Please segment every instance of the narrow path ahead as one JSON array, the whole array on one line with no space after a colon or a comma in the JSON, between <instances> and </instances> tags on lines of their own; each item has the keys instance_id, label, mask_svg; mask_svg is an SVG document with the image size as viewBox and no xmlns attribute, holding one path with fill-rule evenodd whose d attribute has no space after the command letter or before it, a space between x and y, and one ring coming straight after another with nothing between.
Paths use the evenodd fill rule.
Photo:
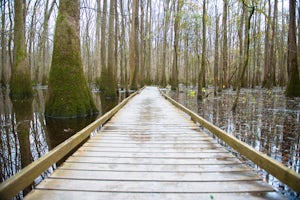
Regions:
<instances>
[{"instance_id":1,"label":"narrow path ahead","mask_svg":"<svg viewBox=\"0 0 300 200\"><path fill-rule=\"evenodd\" d=\"M205 199L209 200L244 199L282 199L278 194L249 168L197 127L186 115L177 109L162 97L156 87L146 87L140 94L136 96L124 107L94 136L69 158L47 179L37 186L25 199L107 199Z\"/></svg>"}]
</instances>

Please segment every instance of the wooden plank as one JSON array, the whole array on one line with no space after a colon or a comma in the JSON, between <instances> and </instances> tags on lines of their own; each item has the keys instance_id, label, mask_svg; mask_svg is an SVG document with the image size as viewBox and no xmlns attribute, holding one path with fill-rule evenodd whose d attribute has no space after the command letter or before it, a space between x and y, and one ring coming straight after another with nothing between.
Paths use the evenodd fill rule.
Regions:
<instances>
[{"instance_id":1,"label":"wooden plank","mask_svg":"<svg viewBox=\"0 0 300 200\"><path fill-rule=\"evenodd\" d=\"M93 191L104 192L142 192L165 193L202 193L225 192L259 192L274 191L267 184L260 181L234 181L212 182L168 182L160 181L162 182L152 181L111 181L87 180L65 179L55 179L49 178L37 186L38 189L65 190Z\"/></svg>"},{"instance_id":2,"label":"wooden plank","mask_svg":"<svg viewBox=\"0 0 300 200\"><path fill-rule=\"evenodd\" d=\"M211 199L220 200L231 200L235 199L242 200L276 200L282 197L275 192L259 192L229 193L176 193L140 193L118 192L102 192L84 191L48 190L42 190L36 189L28 195L25 199L36 200L46 199L49 200L64 200L68 199L77 200L88 200L95 199L99 200L118 199L129 199L127 200L136 199L159 200L167 199L178 200L186 199L191 200L207 200Z\"/></svg>"},{"instance_id":3,"label":"wooden plank","mask_svg":"<svg viewBox=\"0 0 300 200\"><path fill-rule=\"evenodd\" d=\"M65 162L75 162L96 163L128 163L155 164L182 164L200 165L219 164L229 164L242 163L237 159L232 157L220 158L210 158L186 159L164 158L150 158L152 159L146 158L122 158L100 157L78 157L72 156Z\"/></svg>"},{"instance_id":4,"label":"wooden plank","mask_svg":"<svg viewBox=\"0 0 300 200\"><path fill-rule=\"evenodd\" d=\"M218 181L249 181L260 180L261 178L257 176L257 175L250 171L240 171L210 172L212 173L206 172L167 172L161 173L149 171L145 172L128 171L127 173L116 171L103 171L81 170L67 170L57 169L51 176L51 178L75 179L86 180L98 180L103 181L107 180L112 181L141 181L139 180L147 181L151 181L188 182L195 182Z\"/></svg>"},{"instance_id":5,"label":"wooden plank","mask_svg":"<svg viewBox=\"0 0 300 200\"><path fill-rule=\"evenodd\" d=\"M177 150L173 148L135 148L131 147L127 148L117 147L103 147L93 146L89 146L89 144L87 144L80 148L81 151L93 151L91 150L102 152L141 152L145 153L149 152L156 153L212 153L210 152L219 153L224 153L228 152L228 151L221 147L215 148L209 148L211 149L203 148L197 148L183 149L180 151Z\"/></svg>"},{"instance_id":6,"label":"wooden plank","mask_svg":"<svg viewBox=\"0 0 300 200\"><path fill-rule=\"evenodd\" d=\"M225 153L212 153L214 152L208 153L160 153L146 152L148 153L140 152L113 152L105 153L107 152L87 151L83 151L80 149L74 153L73 156L80 157L85 157L83 156L92 157L98 157L119 158L147 158L145 159L151 158L159 158L164 159L168 158L179 159L194 159L213 158L218 159L234 157L231 153L227 152Z\"/></svg>"},{"instance_id":7,"label":"wooden plank","mask_svg":"<svg viewBox=\"0 0 300 200\"><path fill-rule=\"evenodd\" d=\"M132 163L128 163L124 162L118 159L115 163L114 160L109 160L112 162L103 161L101 164L100 160L98 163L92 162L81 162L81 160L77 162L65 162L61 167L61 169L66 169L66 170L70 169L74 170L105 171L118 171L126 173L129 172L161 172L159 173L166 172L192 172L196 173L203 172L238 172L253 171L249 168L244 165L240 165L235 163L231 164L224 164L220 163L216 164L202 164L204 165L196 164L188 164L182 163L172 164L168 163L166 164L162 164L140 163L139 160Z\"/></svg>"},{"instance_id":8,"label":"wooden plank","mask_svg":"<svg viewBox=\"0 0 300 200\"><path fill-rule=\"evenodd\" d=\"M171 140L155 140L155 141L150 138L151 139L143 138L131 138L133 139L129 139L125 140L126 139L120 140L108 140L94 139L88 142L91 143L117 143L121 145L124 144L138 144L147 142L149 144L204 144L217 143L215 140L211 139L196 140L192 140L184 141L175 139Z\"/></svg>"},{"instance_id":9,"label":"wooden plank","mask_svg":"<svg viewBox=\"0 0 300 200\"><path fill-rule=\"evenodd\" d=\"M145 143L137 144L123 144L121 145L117 143L95 143L89 142L90 145L101 147L120 147L120 146L124 148L124 147L131 148L137 148L141 147L148 148L173 148L179 150L185 149L204 148L218 148L221 146L217 143L198 144L149 144Z\"/></svg>"},{"instance_id":10,"label":"wooden plank","mask_svg":"<svg viewBox=\"0 0 300 200\"><path fill-rule=\"evenodd\" d=\"M131 134L133 133L126 135L108 134L98 134L95 136L93 136L93 140L102 140L100 139L107 140L115 140L113 139L119 140L123 139L125 140L129 139L142 138L147 138L151 137L151 139L156 141L174 139L186 141L195 141L202 140L213 139L209 136L203 136L193 135L188 137L184 136L177 136L163 135L159 135L141 134Z\"/></svg>"}]
</instances>

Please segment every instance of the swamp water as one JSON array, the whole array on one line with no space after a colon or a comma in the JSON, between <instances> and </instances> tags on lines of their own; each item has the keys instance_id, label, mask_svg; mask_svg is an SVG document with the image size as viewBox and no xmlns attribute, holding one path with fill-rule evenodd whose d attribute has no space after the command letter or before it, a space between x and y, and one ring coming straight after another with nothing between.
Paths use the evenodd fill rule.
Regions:
<instances>
[{"instance_id":1,"label":"swamp water","mask_svg":"<svg viewBox=\"0 0 300 200\"><path fill-rule=\"evenodd\" d=\"M214 124L260 151L265 153L293 169L300 174L300 98L285 98L282 89L267 90L257 89L252 90L248 89L242 89L239 103L236 114L231 112L231 108L236 92L231 90L225 90L217 96L212 95L213 88L209 88L206 92L209 95L201 101L197 101L195 89L191 88L187 88L181 93L174 93L171 91L166 91L168 95ZM46 89L38 88L36 97L30 102L25 102L18 104L11 102L7 91L0 90L0 115L1 119L0 124L0 183L19 171L24 167L48 152L56 146L83 128L118 104L124 96L121 97L115 101L104 99L99 92L92 92L97 107L100 112L98 116L89 117L71 120L62 120L46 119L43 114ZM299 194L291 190L285 185L250 162L246 161L270 184L277 190L282 193L290 199L300 199ZM43 178L48 176L58 166L54 165L47 171L34 181L39 183ZM31 186L19 194L15 199L22 199L23 195L30 192Z\"/></svg>"},{"instance_id":2,"label":"swamp water","mask_svg":"<svg viewBox=\"0 0 300 200\"><path fill-rule=\"evenodd\" d=\"M101 93L94 91L92 94L99 112L99 116L93 116L76 119L52 119L44 117L44 111L46 88L39 87L36 91L36 95L32 100L28 101L12 102L9 96L9 91L3 90L0 89L0 167L0 183L4 181L21 170L23 168L39 158L61 143L92 122L98 117L100 117L120 102L125 97L122 94L119 99L105 99ZM39 182L45 177L49 176L60 163L51 167L39 177L35 181L34 185ZM31 185L22 192L21 192L13 199L22 199L31 189L33 185Z\"/></svg>"},{"instance_id":3,"label":"swamp water","mask_svg":"<svg viewBox=\"0 0 300 200\"><path fill-rule=\"evenodd\" d=\"M229 90L225 90L221 93L215 96L212 87L207 89L205 98L201 101L197 100L196 93L194 88L186 88L181 93L177 93L167 90L166 93L175 100L201 116L215 125L261 152L277 160L300 174L300 98L285 98L283 89L277 88L272 90L258 89L242 89L236 113L231 112L231 108L237 91ZM289 199L300 199L300 196L275 178L249 161L244 160L250 165L262 176L265 181L272 185L275 189L283 194ZM238 153L228 147L226 147L239 156Z\"/></svg>"}]
</instances>

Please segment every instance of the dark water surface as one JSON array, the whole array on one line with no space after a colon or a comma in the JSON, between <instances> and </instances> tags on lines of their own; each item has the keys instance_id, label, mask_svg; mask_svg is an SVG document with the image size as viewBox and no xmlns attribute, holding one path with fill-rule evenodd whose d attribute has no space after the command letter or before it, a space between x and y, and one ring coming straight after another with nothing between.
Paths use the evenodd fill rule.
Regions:
<instances>
[{"instance_id":1,"label":"dark water surface","mask_svg":"<svg viewBox=\"0 0 300 200\"><path fill-rule=\"evenodd\" d=\"M9 96L9 91L0 89L0 117L1 115L0 127L0 183L4 181L19 171L26 166L39 158L86 126L118 104L124 97L122 94L119 99L105 99L100 92L92 92L97 107L100 112L98 116L93 116L76 119L53 119L45 118L43 114L44 110L46 90L45 88L38 88L36 95L33 99L28 101L12 102ZM33 185L41 181L43 178L48 176L60 163L57 163L35 180L35 183L16 196L15 199L22 199L31 189Z\"/></svg>"},{"instance_id":2,"label":"dark water surface","mask_svg":"<svg viewBox=\"0 0 300 200\"><path fill-rule=\"evenodd\" d=\"M235 98L236 92L231 90L225 90L221 93L215 96L213 93L213 88L208 88L206 92L208 96L201 101L197 101L195 89L191 88L186 88L181 93L177 93L167 90L166 93L180 103L197 113L204 118L222 129L228 133L233 135L242 141L253 147L257 150L264 153L277 160L300 174L300 98L285 98L283 89L277 88L272 90L258 89L242 89L236 113L231 112L231 107ZM266 182L272 185L278 191L282 193L290 199L300 199L300 196L275 178L259 168L249 161L246 161L258 171Z\"/></svg>"}]
</instances>

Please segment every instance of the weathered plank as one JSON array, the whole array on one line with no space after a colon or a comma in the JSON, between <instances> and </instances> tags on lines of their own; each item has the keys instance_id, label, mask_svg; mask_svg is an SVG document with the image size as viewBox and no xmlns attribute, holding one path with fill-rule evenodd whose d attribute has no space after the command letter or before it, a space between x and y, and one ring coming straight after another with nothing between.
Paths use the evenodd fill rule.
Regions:
<instances>
[{"instance_id":1,"label":"weathered plank","mask_svg":"<svg viewBox=\"0 0 300 200\"><path fill-rule=\"evenodd\" d=\"M207 200L212 199L231 200L235 199L242 200L263 200L267 199L272 200L277 200L279 195L275 192L267 192L269 193L262 192L248 193L250 192L236 193L237 192L231 193L178 193L180 192L174 193L141 193L119 192L106 192L84 191L74 191L46 190L35 190L30 194L31 200L38 200L42 199L53 200L64 200L69 199L76 200L74 199L86 200L95 199L99 200L116 199L124 199L129 200L133 199L160 200L165 199L180 200L184 199L193 200Z\"/></svg>"},{"instance_id":2,"label":"weathered plank","mask_svg":"<svg viewBox=\"0 0 300 200\"><path fill-rule=\"evenodd\" d=\"M144 171L140 172L134 171L129 171L125 173L118 171L110 171L88 170L77 170L71 169L67 170L57 169L51 176L51 178L77 179L82 180L99 180L103 181L107 180L112 181L141 181L139 180L148 181L155 181L178 182L196 182L219 181L256 181L261 179L251 171L233 171L234 169L228 172L225 171L221 172L210 172L206 171L200 172L186 172L188 171L180 172L166 172L160 173L152 171Z\"/></svg>"},{"instance_id":3,"label":"weathered plank","mask_svg":"<svg viewBox=\"0 0 300 200\"><path fill-rule=\"evenodd\" d=\"M248 167L243 166L245 165L233 164L227 164L223 162L216 164L201 164L203 165L197 164L168 164L170 163L164 164L141 164L137 161L134 163L128 163L120 161L114 163L111 159L111 162L96 163L90 162L87 163L83 162L75 162L65 163L60 169L69 170L77 170L90 171L123 172L126 176L128 172L146 172L165 173L169 172L192 173L201 173L220 172L218 173L227 172L240 172L253 171Z\"/></svg>"},{"instance_id":4,"label":"weathered plank","mask_svg":"<svg viewBox=\"0 0 300 200\"><path fill-rule=\"evenodd\" d=\"M90 151L84 151L80 150L76 152L72 155L79 157L98 157L104 158L102 157L113 158L144 158L148 159L155 158L168 159L166 158L179 159L197 159L195 160L206 158L211 158L220 159L225 158L234 157L233 155L228 152L224 153L161 153L145 152L147 153L141 152L112 152L106 153L108 152Z\"/></svg>"},{"instance_id":5,"label":"weathered plank","mask_svg":"<svg viewBox=\"0 0 300 200\"><path fill-rule=\"evenodd\" d=\"M195 148L183 149L180 151L173 148L151 148L135 147L137 148L131 147L126 148L120 147L102 147L86 144L88 145L85 145L79 150L84 151L89 151L108 152L106 153L113 152L141 152L148 153L146 152L159 153L205 153L212 153L210 152L218 153L216 152L224 153L229 152L224 149L225 148L220 147L216 148Z\"/></svg>"},{"instance_id":6,"label":"weathered plank","mask_svg":"<svg viewBox=\"0 0 300 200\"><path fill-rule=\"evenodd\" d=\"M184 149L199 148L218 148L220 145L216 143L195 144L146 144L148 143L140 144L121 144L123 145L116 143L96 143L96 144L90 143L91 147L92 145L93 144L94 146L103 147L120 147L135 148L139 147L148 148L174 148L180 150Z\"/></svg>"},{"instance_id":7,"label":"weathered plank","mask_svg":"<svg viewBox=\"0 0 300 200\"><path fill-rule=\"evenodd\" d=\"M102 130L86 143L70 157L47 179L37 186L35 190L28 195L25 199L176 199L281 199L282 197L273 191L275 190L260 179L252 169L239 160L209 136L201 131L190 119L188 115L177 109L162 98L156 88L147 88L134 98L123 108L104 126Z\"/></svg>"},{"instance_id":8,"label":"weathered plank","mask_svg":"<svg viewBox=\"0 0 300 200\"><path fill-rule=\"evenodd\" d=\"M135 192L172 193L195 193L234 192L263 192L271 192L274 190L266 184L261 181L229 181L197 182L183 182L177 181L173 182L163 181L146 181L142 180L136 181L111 181L87 180L65 179L54 179L50 178L42 184L40 184L36 187L39 189L64 190L87 191L110 192Z\"/></svg>"},{"instance_id":9,"label":"weathered plank","mask_svg":"<svg viewBox=\"0 0 300 200\"><path fill-rule=\"evenodd\" d=\"M89 163L96 163L121 164L123 163L128 164L152 164L159 165L157 164L170 165L177 165L175 164L184 165L210 165L217 164L215 165L226 164L234 164L239 163L236 158L234 158L230 157L217 159L213 158L191 159L187 159L165 158L150 158L152 159L146 158L121 158L99 157L79 157L71 156L66 162L66 163L71 162L76 163L74 162L81 163L86 163L86 165Z\"/></svg>"}]
</instances>

